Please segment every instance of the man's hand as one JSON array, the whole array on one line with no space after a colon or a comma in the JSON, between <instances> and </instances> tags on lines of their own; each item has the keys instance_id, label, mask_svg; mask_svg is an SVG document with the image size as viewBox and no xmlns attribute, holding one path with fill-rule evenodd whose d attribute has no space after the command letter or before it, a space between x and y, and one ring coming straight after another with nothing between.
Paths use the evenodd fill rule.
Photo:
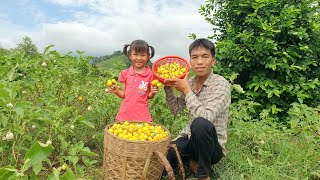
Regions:
<instances>
[{"instance_id":1,"label":"man's hand","mask_svg":"<svg viewBox=\"0 0 320 180\"><path fill-rule=\"evenodd\" d=\"M188 79L188 72L185 77L182 79L173 78L171 79L165 79L164 84L167 86L176 88L176 89L186 95L187 94L190 92L191 92L191 87L189 86Z\"/></svg>"}]
</instances>

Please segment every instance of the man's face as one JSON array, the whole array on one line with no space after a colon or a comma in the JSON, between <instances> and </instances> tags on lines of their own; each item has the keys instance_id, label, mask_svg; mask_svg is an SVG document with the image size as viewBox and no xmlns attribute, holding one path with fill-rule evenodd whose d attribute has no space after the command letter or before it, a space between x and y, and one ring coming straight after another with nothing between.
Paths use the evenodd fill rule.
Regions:
<instances>
[{"instance_id":1,"label":"man's face","mask_svg":"<svg viewBox=\"0 0 320 180\"><path fill-rule=\"evenodd\" d=\"M216 62L215 57L212 57L210 50L201 46L192 50L190 56L190 64L196 76L201 77L205 77L203 78L209 77L209 76L212 71L211 69L212 67L215 63Z\"/></svg>"}]
</instances>

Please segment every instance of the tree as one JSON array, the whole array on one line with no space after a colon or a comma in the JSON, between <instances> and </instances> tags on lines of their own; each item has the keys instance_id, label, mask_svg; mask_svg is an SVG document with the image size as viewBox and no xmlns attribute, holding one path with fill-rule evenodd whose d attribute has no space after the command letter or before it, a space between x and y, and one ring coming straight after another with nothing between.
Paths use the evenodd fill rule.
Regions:
<instances>
[{"instance_id":1,"label":"tree","mask_svg":"<svg viewBox=\"0 0 320 180\"><path fill-rule=\"evenodd\" d=\"M217 43L217 58L220 69L225 76L229 76L232 74L240 74L234 81L242 86L246 92L241 96L234 96L233 100L236 101L240 99L249 99L262 104L256 115L268 114L269 116L273 116L281 121L286 114L292 103L297 102L303 103L315 108L320 102L320 72L319 68L320 64L319 58L320 54L319 46L320 42L319 3L315 0L224 0L208 0L200 8L200 13L205 17L206 21L212 24L215 34L211 37L216 39Z\"/></svg>"},{"instance_id":2,"label":"tree","mask_svg":"<svg viewBox=\"0 0 320 180\"><path fill-rule=\"evenodd\" d=\"M23 39L23 42L18 44L17 46L17 50L23 51L32 58L36 57L37 55L38 54L36 45L32 42L31 38L27 36L26 35Z\"/></svg>"}]
</instances>

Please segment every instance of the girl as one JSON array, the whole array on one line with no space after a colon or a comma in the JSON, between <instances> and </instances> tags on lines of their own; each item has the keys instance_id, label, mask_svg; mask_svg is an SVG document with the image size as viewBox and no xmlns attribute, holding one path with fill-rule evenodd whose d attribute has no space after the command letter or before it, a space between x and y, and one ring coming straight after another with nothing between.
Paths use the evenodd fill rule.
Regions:
<instances>
[{"instance_id":1,"label":"girl","mask_svg":"<svg viewBox=\"0 0 320 180\"><path fill-rule=\"evenodd\" d=\"M116 86L109 88L109 93L115 93L118 97L123 98L123 100L115 120L122 121L128 120L131 121L140 121L151 122L152 120L149 110L148 105L148 99L152 99L158 91L157 87L151 85L151 81L155 79L155 77L152 72L150 68L146 65L150 59L154 56L155 51L153 47L148 45L144 40L136 40L129 44L124 45L123 52L129 59L132 64L128 69L121 71L118 81L122 82L122 91Z\"/></svg>"}]
</instances>

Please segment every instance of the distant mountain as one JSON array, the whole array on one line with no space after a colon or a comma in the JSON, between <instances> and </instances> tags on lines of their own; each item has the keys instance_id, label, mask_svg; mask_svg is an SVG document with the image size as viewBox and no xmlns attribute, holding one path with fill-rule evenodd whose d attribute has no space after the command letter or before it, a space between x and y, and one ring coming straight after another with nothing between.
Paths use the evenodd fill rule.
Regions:
<instances>
[{"instance_id":1,"label":"distant mountain","mask_svg":"<svg viewBox=\"0 0 320 180\"><path fill-rule=\"evenodd\" d=\"M112 54L103 56L97 57L92 58L90 62L88 63L92 64L96 64L107 60L112 58L123 54L120 50L118 51L114 51Z\"/></svg>"},{"instance_id":2,"label":"distant mountain","mask_svg":"<svg viewBox=\"0 0 320 180\"><path fill-rule=\"evenodd\" d=\"M111 69L119 69L120 67L121 71L123 69L129 68L131 65L131 63L125 55L121 53L122 54L115 55L103 61L96 63L95 64L97 67L102 68L106 70ZM152 67L152 63L150 62L149 61L148 65L151 69Z\"/></svg>"},{"instance_id":3,"label":"distant mountain","mask_svg":"<svg viewBox=\"0 0 320 180\"><path fill-rule=\"evenodd\" d=\"M95 65L98 67L106 70L111 69L123 69L127 68L129 62L126 56L122 54L120 55L114 56L106 60L96 63Z\"/></svg>"}]
</instances>

